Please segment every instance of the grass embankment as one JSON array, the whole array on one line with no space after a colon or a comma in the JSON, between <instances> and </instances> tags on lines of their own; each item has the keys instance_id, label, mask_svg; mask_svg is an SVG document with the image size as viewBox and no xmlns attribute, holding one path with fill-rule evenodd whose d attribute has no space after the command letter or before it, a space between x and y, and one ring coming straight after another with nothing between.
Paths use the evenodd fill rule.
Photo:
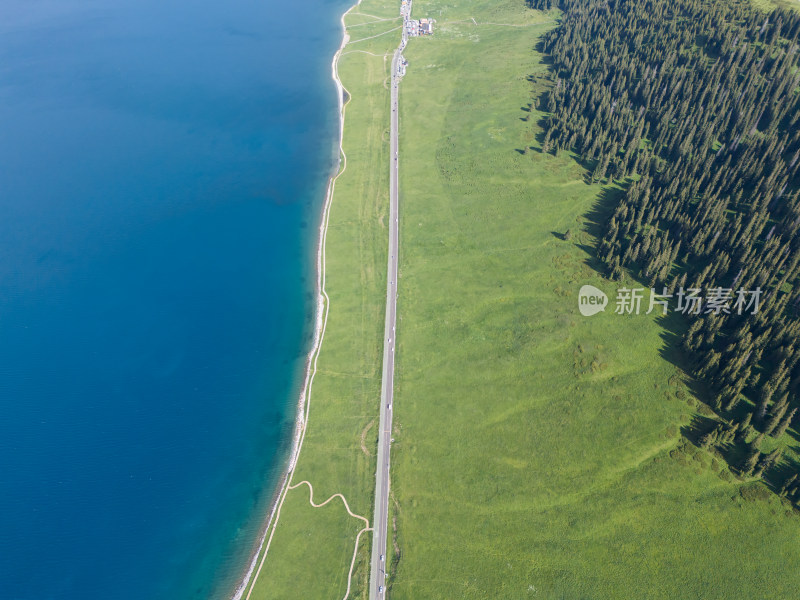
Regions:
<instances>
[{"instance_id":1,"label":"grass embankment","mask_svg":"<svg viewBox=\"0 0 800 600\"><path fill-rule=\"evenodd\" d=\"M346 170L337 180L327 236L327 290L330 300L330 312L312 391L308 430L292 483L309 480L314 488L314 501L319 504L334 494L343 493L353 512L372 520L372 512L379 399L387 241L389 92L387 86L391 55L401 36L399 31L378 35L400 25L397 18L399 3L367 0L345 17L350 41L339 61L339 76L351 96L346 108L343 147L347 157ZM311 508L307 485L288 492L269 552L251 599L343 598L357 533L365 524L349 516L339 498L320 508ZM371 533L362 534L350 598L366 598Z\"/></svg>"},{"instance_id":2,"label":"grass embankment","mask_svg":"<svg viewBox=\"0 0 800 600\"><path fill-rule=\"evenodd\" d=\"M777 598L795 597L800 580L798 538L800 519L767 494L765 499L732 481L723 463L683 445L680 429L690 424L698 409L682 373L671 360L666 331L652 315L613 315L616 288L593 270L594 223L605 216L605 200L616 190L584 184L584 171L571 156L541 155L537 112L526 110L548 67L533 48L554 17L525 9L523 0L466 0L458 4L417 0L414 15L438 19L434 38L411 40L405 54L411 64L401 87L401 263L392 481L399 557L389 548L396 571L390 587L393 600L450 598ZM608 311L587 319L577 312L577 293L585 282L604 289L612 301ZM570 241L559 235L572 230Z\"/></svg>"}]
</instances>

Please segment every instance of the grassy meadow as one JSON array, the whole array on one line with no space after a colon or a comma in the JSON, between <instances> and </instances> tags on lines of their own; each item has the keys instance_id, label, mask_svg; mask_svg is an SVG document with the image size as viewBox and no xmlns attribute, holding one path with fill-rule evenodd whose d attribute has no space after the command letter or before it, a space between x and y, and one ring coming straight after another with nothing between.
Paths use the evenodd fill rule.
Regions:
<instances>
[{"instance_id":1,"label":"grassy meadow","mask_svg":"<svg viewBox=\"0 0 800 600\"><path fill-rule=\"evenodd\" d=\"M351 40L339 62L339 76L349 93L343 146L347 157L346 169L336 183L327 237L327 290L330 300L330 311L312 393L308 430L292 482L311 481L316 504L336 493L344 494L353 512L372 520L383 325L387 252L389 91L388 84L391 54L400 40L399 19L381 21L399 16L399 6L392 2L366 0L345 18ZM364 522L348 516L339 498L320 508L311 508L307 485L288 491L268 557L250 598L255 599L343 598L357 533ZM367 598L371 535L366 532L361 538L350 598Z\"/></svg>"},{"instance_id":2,"label":"grassy meadow","mask_svg":"<svg viewBox=\"0 0 800 600\"><path fill-rule=\"evenodd\" d=\"M799 518L775 497L734 481L723 462L683 441L682 433L702 412L670 347L673 325L654 315L614 315L616 287L596 272L592 254L597 226L617 188L585 184L585 171L570 155L542 155L538 113L528 104L545 86L546 60L534 50L539 35L555 25L557 15L530 11L522 0L415 1L413 14L437 20L433 38L411 40L405 54L410 64L400 91L400 190L401 262L392 480L393 488L390 597L394 599L773 598L793 598L800 583ZM577 312L578 289L587 283L606 291L612 304L604 312L588 319Z\"/></svg>"},{"instance_id":3,"label":"grassy meadow","mask_svg":"<svg viewBox=\"0 0 800 600\"><path fill-rule=\"evenodd\" d=\"M752 4L758 8L766 12L769 12L778 7L791 10L800 10L800 2L797 0L751 0Z\"/></svg>"}]
</instances>

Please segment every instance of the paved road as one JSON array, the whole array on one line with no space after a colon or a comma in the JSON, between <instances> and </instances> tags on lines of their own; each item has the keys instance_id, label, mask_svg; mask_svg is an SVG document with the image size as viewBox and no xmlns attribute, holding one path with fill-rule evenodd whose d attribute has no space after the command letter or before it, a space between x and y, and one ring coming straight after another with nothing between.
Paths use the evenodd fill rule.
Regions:
<instances>
[{"instance_id":1,"label":"paved road","mask_svg":"<svg viewBox=\"0 0 800 600\"><path fill-rule=\"evenodd\" d=\"M398 86L399 79L398 70L401 50L405 44L405 36L399 48L395 51L392 61L391 96L390 163L389 256L388 260L386 310L385 322L381 398L376 478L375 504L373 522L374 526L370 575L370 600L383 600L385 596L386 561L388 508L389 502L389 472L392 419L395 340L398 257Z\"/></svg>"}]
</instances>

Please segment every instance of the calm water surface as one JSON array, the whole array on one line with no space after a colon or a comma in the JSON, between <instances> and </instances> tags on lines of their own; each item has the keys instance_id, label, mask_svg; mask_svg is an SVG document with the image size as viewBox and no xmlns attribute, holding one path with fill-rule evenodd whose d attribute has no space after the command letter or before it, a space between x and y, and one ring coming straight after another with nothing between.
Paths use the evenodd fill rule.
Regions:
<instances>
[{"instance_id":1,"label":"calm water surface","mask_svg":"<svg viewBox=\"0 0 800 600\"><path fill-rule=\"evenodd\" d=\"M253 547L293 425L298 379L313 326L313 257L318 219L338 133L335 89L330 79L330 60L341 39L339 17L350 1L200 0L0 0L0 493L0 599L147 600L224 597Z\"/></svg>"}]
</instances>

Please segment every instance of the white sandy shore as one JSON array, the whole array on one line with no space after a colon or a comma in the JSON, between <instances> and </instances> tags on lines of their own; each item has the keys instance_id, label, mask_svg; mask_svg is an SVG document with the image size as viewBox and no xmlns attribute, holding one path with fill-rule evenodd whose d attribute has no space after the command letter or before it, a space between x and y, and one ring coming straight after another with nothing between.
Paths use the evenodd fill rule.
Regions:
<instances>
[{"instance_id":1,"label":"white sandy shore","mask_svg":"<svg viewBox=\"0 0 800 600\"><path fill-rule=\"evenodd\" d=\"M331 205L336 180L346 170L346 157L342 148L344 129L344 95L346 91L338 75L338 62L349 39L345 24L345 16L360 4L359 0L341 16L343 35L341 44L332 61L332 74L337 90L340 121L339 134L339 148L340 158L335 175L330 176L319 231L317 254L317 301L314 343L306 359L304 383L298 398L297 413L292 449L287 460L287 465L269 510L261 539L251 559L247 570L237 588L231 595L231 600L249 599L252 589L244 596L249 584L257 578L263 566L281 510L304 440L310 407L311 389L317 369L317 362L327 323L329 300L325 290L325 246Z\"/></svg>"}]
</instances>

